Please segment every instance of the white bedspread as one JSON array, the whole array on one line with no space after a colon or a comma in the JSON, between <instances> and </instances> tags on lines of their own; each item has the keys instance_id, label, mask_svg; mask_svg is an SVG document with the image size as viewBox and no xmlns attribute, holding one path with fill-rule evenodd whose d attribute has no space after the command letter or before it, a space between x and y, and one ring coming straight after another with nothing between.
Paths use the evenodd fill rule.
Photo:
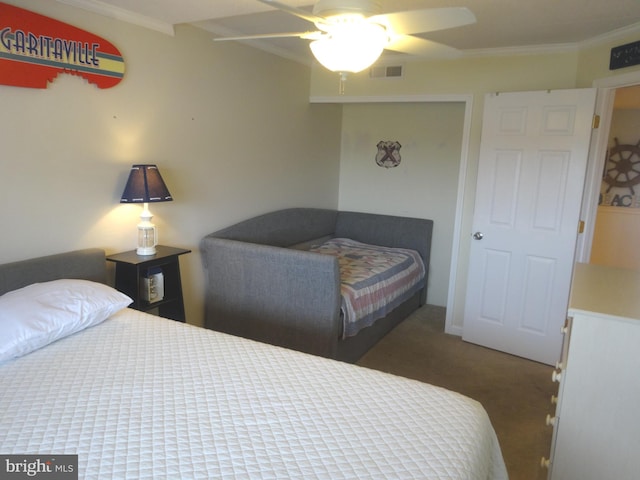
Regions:
<instances>
[{"instance_id":1,"label":"white bedspread","mask_svg":"<svg viewBox=\"0 0 640 480\"><path fill-rule=\"evenodd\" d=\"M501 479L508 478L497 440L486 413L479 403L444 389L366 369L246 340L125 309L102 324L0 366L0 452L4 454L78 454L80 478L159 478L182 479L200 478L391 479Z\"/></svg>"}]
</instances>

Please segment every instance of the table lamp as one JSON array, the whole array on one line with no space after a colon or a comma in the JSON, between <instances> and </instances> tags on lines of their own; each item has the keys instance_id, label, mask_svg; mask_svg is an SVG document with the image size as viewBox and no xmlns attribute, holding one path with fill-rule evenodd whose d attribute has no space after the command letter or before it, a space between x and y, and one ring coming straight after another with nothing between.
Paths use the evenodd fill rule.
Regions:
<instances>
[{"instance_id":1,"label":"table lamp","mask_svg":"<svg viewBox=\"0 0 640 480\"><path fill-rule=\"evenodd\" d=\"M153 215L149 212L148 203L155 202L159 202L172 201L173 199L164 182L156 165L133 165L130 172L120 203L144 203L143 210L140 216L141 220L137 226L138 232L137 248L136 253L142 256L155 255L157 242L158 237L156 227L151 221Z\"/></svg>"}]
</instances>

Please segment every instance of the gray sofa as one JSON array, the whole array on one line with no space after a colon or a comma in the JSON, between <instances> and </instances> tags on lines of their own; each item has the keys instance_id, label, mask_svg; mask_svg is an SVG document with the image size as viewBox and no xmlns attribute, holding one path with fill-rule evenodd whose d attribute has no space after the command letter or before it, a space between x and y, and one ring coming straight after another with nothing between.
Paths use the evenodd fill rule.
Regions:
<instances>
[{"instance_id":1,"label":"gray sofa","mask_svg":"<svg viewBox=\"0 0 640 480\"><path fill-rule=\"evenodd\" d=\"M240 336L313 354L350 362L354 362L402 320L426 301L427 286L373 325L362 330L356 336L340 339L342 330L339 267L336 257L307 251L310 246L332 237L343 237L370 244L414 249L420 253L428 273L433 220L310 208L292 208L273 212L253 218L205 236L200 245L206 279L205 327Z\"/></svg>"}]
</instances>

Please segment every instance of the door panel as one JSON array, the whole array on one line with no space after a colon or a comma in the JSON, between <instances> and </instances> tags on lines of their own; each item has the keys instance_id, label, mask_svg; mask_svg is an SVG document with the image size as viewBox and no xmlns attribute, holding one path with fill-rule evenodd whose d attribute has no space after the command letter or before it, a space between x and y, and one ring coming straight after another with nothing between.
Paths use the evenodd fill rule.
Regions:
<instances>
[{"instance_id":1,"label":"door panel","mask_svg":"<svg viewBox=\"0 0 640 480\"><path fill-rule=\"evenodd\" d=\"M544 92L527 92L492 94L486 96L473 227L473 232L481 232L481 239L473 240L471 246L463 336L465 340L552 365L558 360L562 338L560 331L566 314L584 180L595 100L595 88Z\"/></svg>"}]
</instances>

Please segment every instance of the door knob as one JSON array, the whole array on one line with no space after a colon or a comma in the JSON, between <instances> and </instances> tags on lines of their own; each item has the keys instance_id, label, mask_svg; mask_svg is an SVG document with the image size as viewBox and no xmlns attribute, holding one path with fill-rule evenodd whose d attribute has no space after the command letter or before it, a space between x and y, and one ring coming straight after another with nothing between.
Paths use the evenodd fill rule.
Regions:
<instances>
[{"instance_id":1,"label":"door knob","mask_svg":"<svg viewBox=\"0 0 640 480\"><path fill-rule=\"evenodd\" d=\"M483 237L484 236L482 232L476 232L473 234L473 238L476 240L481 240Z\"/></svg>"}]
</instances>

